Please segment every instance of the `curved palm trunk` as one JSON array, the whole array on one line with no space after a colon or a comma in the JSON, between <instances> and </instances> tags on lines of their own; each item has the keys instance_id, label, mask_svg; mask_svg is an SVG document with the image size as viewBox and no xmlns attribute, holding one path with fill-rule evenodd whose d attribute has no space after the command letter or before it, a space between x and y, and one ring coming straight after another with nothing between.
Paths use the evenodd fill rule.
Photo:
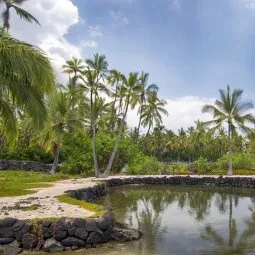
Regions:
<instances>
[{"instance_id":1,"label":"curved palm trunk","mask_svg":"<svg viewBox=\"0 0 255 255\"><path fill-rule=\"evenodd\" d=\"M113 104L112 109L110 124L108 128L108 132L109 132L111 131L113 134L115 125L115 120L114 115L115 117L116 113L115 107L117 99L117 94L118 82L117 80L115 91L115 95Z\"/></svg>"},{"instance_id":2,"label":"curved palm trunk","mask_svg":"<svg viewBox=\"0 0 255 255\"><path fill-rule=\"evenodd\" d=\"M231 124L232 123L228 122L228 137L229 149L229 153L228 158L229 164L228 175L232 175L233 174L232 161L232 139L231 128Z\"/></svg>"},{"instance_id":3,"label":"curved palm trunk","mask_svg":"<svg viewBox=\"0 0 255 255\"><path fill-rule=\"evenodd\" d=\"M115 142L114 148L113 150L110 158L106 169L104 173L103 172L103 177L108 177L110 173L114 159L116 155L118 147L121 137L125 121L128 110L129 104L129 98L131 97L128 97L127 103L124 115L122 119L121 125L120 126L118 135Z\"/></svg>"},{"instance_id":4,"label":"curved palm trunk","mask_svg":"<svg viewBox=\"0 0 255 255\"><path fill-rule=\"evenodd\" d=\"M147 137L149 135L152 124L150 122L148 130L146 134Z\"/></svg>"},{"instance_id":5,"label":"curved palm trunk","mask_svg":"<svg viewBox=\"0 0 255 255\"><path fill-rule=\"evenodd\" d=\"M60 134L61 136L60 132L61 133L59 130L58 134L57 147L55 156L53 164L51 169L50 174L55 174L57 170L59 161L60 145Z\"/></svg>"}]
</instances>

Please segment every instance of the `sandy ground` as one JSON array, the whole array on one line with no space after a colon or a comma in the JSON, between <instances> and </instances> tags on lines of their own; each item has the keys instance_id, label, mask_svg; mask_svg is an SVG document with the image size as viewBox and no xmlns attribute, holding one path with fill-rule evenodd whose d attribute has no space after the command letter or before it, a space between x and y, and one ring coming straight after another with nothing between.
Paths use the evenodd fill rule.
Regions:
<instances>
[{"instance_id":1,"label":"sandy ground","mask_svg":"<svg viewBox=\"0 0 255 255\"><path fill-rule=\"evenodd\" d=\"M35 189L39 191L33 194L14 197L4 197L0 198L0 218L12 217L20 219L45 218L54 217L88 217L93 216L94 213L82 208L78 206L71 205L64 203L60 203L56 197L57 196L64 194L65 191L72 190L89 187L95 185L90 178L83 178L85 179L71 180L66 180L50 183L54 185L50 187ZM17 205L21 206L29 206L33 204L39 205L38 209L31 211L26 211L19 209L17 209Z\"/></svg>"}]
</instances>

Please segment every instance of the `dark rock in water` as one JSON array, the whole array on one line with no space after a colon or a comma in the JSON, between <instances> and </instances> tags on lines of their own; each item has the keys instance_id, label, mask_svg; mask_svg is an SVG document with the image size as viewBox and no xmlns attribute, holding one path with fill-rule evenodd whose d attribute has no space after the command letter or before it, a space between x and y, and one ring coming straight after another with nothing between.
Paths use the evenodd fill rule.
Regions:
<instances>
[{"instance_id":1,"label":"dark rock in water","mask_svg":"<svg viewBox=\"0 0 255 255\"><path fill-rule=\"evenodd\" d=\"M141 235L141 232L138 231L133 229L125 229L114 227L111 234L111 238L117 241L127 241L136 240L140 239Z\"/></svg>"},{"instance_id":2,"label":"dark rock in water","mask_svg":"<svg viewBox=\"0 0 255 255\"><path fill-rule=\"evenodd\" d=\"M57 241L60 241L66 238L67 236L67 231L57 230L54 236Z\"/></svg>"},{"instance_id":3,"label":"dark rock in water","mask_svg":"<svg viewBox=\"0 0 255 255\"><path fill-rule=\"evenodd\" d=\"M85 246L85 242L82 240L77 238L71 237L69 237L61 241L61 244L64 246Z\"/></svg>"},{"instance_id":4,"label":"dark rock in water","mask_svg":"<svg viewBox=\"0 0 255 255\"><path fill-rule=\"evenodd\" d=\"M89 232L96 231L97 230L97 226L94 220L88 220L85 225L85 229Z\"/></svg>"},{"instance_id":5,"label":"dark rock in water","mask_svg":"<svg viewBox=\"0 0 255 255\"><path fill-rule=\"evenodd\" d=\"M47 252L57 252L65 250L63 249L65 248L61 245L62 244L58 242L53 238L49 238L51 239L48 239L45 241L43 249Z\"/></svg>"},{"instance_id":6,"label":"dark rock in water","mask_svg":"<svg viewBox=\"0 0 255 255\"><path fill-rule=\"evenodd\" d=\"M15 241L11 243L6 245L0 246L0 254L3 255L16 255L21 253L22 251L22 249L17 241Z\"/></svg>"},{"instance_id":7,"label":"dark rock in water","mask_svg":"<svg viewBox=\"0 0 255 255\"><path fill-rule=\"evenodd\" d=\"M88 235L88 233L85 228L77 228L75 234L75 236L83 240L87 240L86 239Z\"/></svg>"},{"instance_id":8,"label":"dark rock in water","mask_svg":"<svg viewBox=\"0 0 255 255\"><path fill-rule=\"evenodd\" d=\"M113 227L114 221L113 215L109 214L107 214L105 215L100 218L99 219L97 222L98 226L101 230L105 230L109 229Z\"/></svg>"},{"instance_id":9,"label":"dark rock in water","mask_svg":"<svg viewBox=\"0 0 255 255\"><path fill-rule=\"evenodd\" d=\"M12 227L8 227L6 228L0 229L0 238L12 238L14 236L13 232Z\"/></svg>"},{"instance_id":10,"label":"dark rock in water","mask_svg":"<svg viewBox=\"0 0 255 255\"><path fill-rule=\"evenodd\" d=\"M88 237L87 239L87 243L90 244L97 244L101 243L105 241L105 237L103 232L102 231L98 229L96 232L91 232Z\"/></svg>"},{"instance_id":11,"label":"dark rock in water","mask_svg":"<svg viewBox=\"0 0 255 255\"><path fill-rule=\"evenodd\" d=\"M86 221L85 219L79 218L75 218L73 222L73 226L80 228L81 228L85 227Z\"/></svg>"},{"instance_id":12,"label":"dark rock in water","mask_svg":"<svg viewBox=\"0 0 255 255\"><path fill-rule=\"evenodd\" d=\"M6 228L11 227L16 223L17 219L11 218L6 218L0 221L0 226L1 230L2 228Z\"/></svg>"},{"instance_id":13,"label":"dark rock in water","mask_svg":"<svg viewBox=\"0 0 255 255\"><path fill-rule=\"evenodd\" d=\"M11 243L14 241L14 238L0 238L0 245L3 245Z\"/></svg>"},{"instance_id":14,"label":"dark rock in water","mask_svg":"<svg viewBox=\"0 0 255 255\"><path fill-rule=\"evenodd\" d=\"M37 245L37 239L36 235L28 233L26 234L24 234L22 238L22 245L23 249L28 250L36 247Z\"/></svg>"}]
</instances>

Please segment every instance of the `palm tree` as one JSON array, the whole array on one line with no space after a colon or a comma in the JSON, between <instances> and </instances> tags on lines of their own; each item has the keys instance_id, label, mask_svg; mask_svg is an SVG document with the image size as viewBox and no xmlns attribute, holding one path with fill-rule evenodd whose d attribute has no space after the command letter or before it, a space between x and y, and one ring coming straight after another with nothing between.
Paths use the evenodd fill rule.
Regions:
<instances>
[{"instance_id":1,"label":"palm tree","mask_svg":"<svg viewBox=\"0 0 255 255\"><path fill-rule=\"evenodd\" d=\"M152 84L148 85L149 73L145 73L143 71L140 78L141 85L141 87L142 85L140 94L138 98L140 106L139 113L139 121L138 126L136 131L137 131L135 142L136 140L136 143L139 136L140 128L142 119L143 111L144 104L146 103L147 99L151 92L157 93L159 88L158 87L156 84Z\"/></svg>"},{"instance_id":2,"label":"palm tree","mask_svg":"<svg viewBox=\"0 0 255 255\"><path fill-rule=\"evenodd\" d=\"M118 147L119 143L122 133L126 118L128 110L130 105L131 99L133 96L137 96L137 92L139 92L141 88L139 81L138 73L130 73L128 78L123 75L121 75L122 85L123 89L126 91L125 96L125 110L122 118L117 137L115 141L115 144L110 158L106 169L103 175L104 177L108 176L111 170L114 159L117 152Z\"/></svg>"},{"instance_id":3,"label":"palm tree","mask_svg":"<svg viewBox=\"0 0 255 255\"><path fill-rule=\"evenodd\" d=\"M55 174L58 166L60 150L61 140L62 135L70 131L76 130L82 127L82 122L80 117L77 112L69 111L69 104L67 94L61 92L56 94L50 99L49 106L49 121L45 128L40 137L41 144L48 152L52 151L54 156L54 160L51 171L51 174Z\"/></svg>"},{"instance_id":4,"label":"palm tree","mask_svg":"<svg viewBox=\"0 0 255 255\"><path fill-rule=\"evenodd\" d=\"M253 102L243 102L242 99L243 90L236 89L232 92L228 85L226 90L219 89L220 96L220 100L216 100L214 105L206 105L202 108L202 112L209 113L213 114L213 120L204 123L205 126L213 126L212 129L213 131L217 130L222 127L223 124L226 123L228 127L228 139L229 165L228 174L231 175L233 174L232 163L232 137L234 133L236 133L238 127L242 131L246 133L250 133L251 131L247 124L255 124L255 118L252 114L247 112L253 108Z\"/></svg>"},{"instance_id":5,"label":"palm tree","mask_svg":"<svg viewBox=\"0 0 255 255\"><path fill-rule=\"evenodd\" d=\"M148 94L148 98L147 105L146 103L143 107L143 111L142 116L141 115L142 120L141 124L145 127L146 126L148 126L147 136L149 133L151 128L153 127L154 123L159 124L163 123L162 122L162 118L161 114L168 115L168 113L166 109L164 109L164 107L167 103L167 102L163 100L159 100L156 93L155 92L151 92Z\"/></svg>"},{"instance_id":6,"label":"palm tree","mask_svg":"<svg viewBox=\"0 0 255 255\"><path fill-rule=\"evenodd\" d=\"M17 119L13 110L13 107L18 108L32 118L33 126L40 129L43 125L46 118L46 111L44 99L45 95L50 94L56 85L54 72L49 60L39 48L18 40L11 38L6 32L0 32L0 76L1 80L0 87L0 118L4 125L5 132L9 140L15 140L17 133ZM10 98L12 106L8 103Z\"/></svg>"},{"instance_id":7,"label":"palm tree","mask_svg":"<svg viewBox=\"0 0 255 255\"><path fill-rule=\"evenodd\" d=\"M114 99L112 105L112 109L110 122L108 130L110 133L110 130L114 131L115 126L115 122L116 118L115 119L116 113L116 107L115 109L118 94L117 94L119 83L121 80L121 76L122 74L118 71L115 69L111 69L109 75L107 78L108 83L113 86L115 85L115 89L113 95L114 93Z\"/></svg>"},{"instance_id":8,"label":"palm tree","mask_svg":"<svg viewBox=\"0 0 255 255\"><path fill-rule=\"evenodd\" d=\"M31 23L34 22L39 25L40 25L39 21L27 11L19 7L19 5L23 4L23 3L28 0L1 0L0 3L4 3L6 8L2 13L3 24L3 28L8 31L10 27L10 22L9 24L10 16L10 10L13 9L17 12L16 13L20 18L25 20L26 21Z\"/></svg>"}]
</instances>

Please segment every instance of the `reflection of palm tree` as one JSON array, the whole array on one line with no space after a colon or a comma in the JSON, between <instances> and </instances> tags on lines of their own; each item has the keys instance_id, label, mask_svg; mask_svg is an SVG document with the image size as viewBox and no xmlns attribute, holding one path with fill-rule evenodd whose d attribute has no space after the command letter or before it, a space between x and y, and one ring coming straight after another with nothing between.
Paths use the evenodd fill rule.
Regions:
<instances>
[{"instance_id":1,"label":"reflection of palm tree","mask_svg":"<svg viewBox=\"0 0 255 255\"><path fill-rule=\"evenodd\" d=\"M201 234L201 237L205 240L209 241L215 246L213 251L206 252L206 254L227 254L231 255L234 254L238 254L242 255L255 250L255 241L254 243L255 236L255 212L251 210L252 212L251 219L246 221L245 220L246 229L240 234L238 239L238 233L235 219L232 218L232 214L230 213L229 218L229 228L228 239L226 240L219 234L216 231L212 226L208 225L205 229L204 233ZM229 206L232 207L232 196L230 196L229 202ZM231 208L230 211L231 212Z\"/></svg>"}]
</instances>

